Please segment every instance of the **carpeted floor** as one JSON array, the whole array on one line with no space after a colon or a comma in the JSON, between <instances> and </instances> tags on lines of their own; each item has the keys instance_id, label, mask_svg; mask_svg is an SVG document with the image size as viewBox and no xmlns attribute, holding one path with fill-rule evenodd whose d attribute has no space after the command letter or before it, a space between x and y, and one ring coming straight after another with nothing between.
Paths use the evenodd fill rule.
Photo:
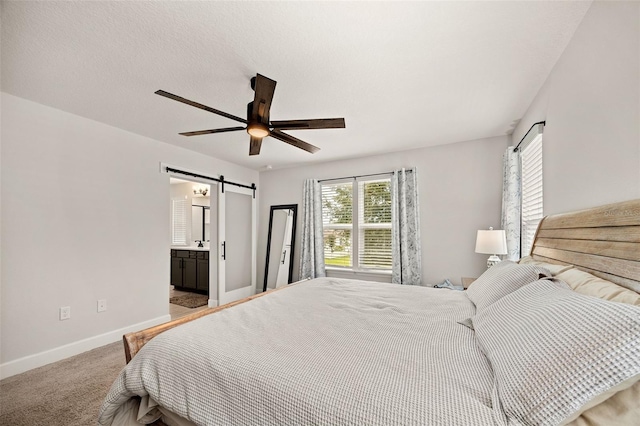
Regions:
<instances>
[{"instance_id":1,"label":"carpeted floor","mask_svg":"<svg viewBox=\"0 0 640 426\"><path fill-rule=\"evenodd\" d=\"M122 342L116 342L55 363L44 366L0 381L0 425L15 426L81 426L96 425L97 415L103 399L120 371L125 365L124 351Z\"/></svg>"}]
</instances>

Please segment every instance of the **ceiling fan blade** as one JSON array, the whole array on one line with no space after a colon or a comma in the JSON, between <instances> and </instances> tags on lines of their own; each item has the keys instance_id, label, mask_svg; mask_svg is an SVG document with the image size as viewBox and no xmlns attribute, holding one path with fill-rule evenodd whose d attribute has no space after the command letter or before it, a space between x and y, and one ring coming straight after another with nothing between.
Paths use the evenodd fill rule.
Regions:
<instances>
[{"instance_id":1,"label":"ceiling fan blade","mask_svg":"<svg viewBox=\"0 0 640 426\"><path fill-rule=\"evenodd\" d=\"M298 120L272 121L270 125L272 127L281 130L292 129L318 129L341 128L345 128L345 122L344 118L331 118L329 119L320 119Z\"/></svg>"},{"instance_id":2,"label":"ceiling fan blade","mask_svg":"<svg viewBox=\"0 0 640 426\"><path fill-rule=\"evenodd\" d=\"M218 115L243 123L247 123L247 120L204 105L170 93L163 90L156 90L155 94L195 107Z\"/></svg>"},{"instance_id":3,"label":"ceiling fan blade","mask_svg":"<svg viewBox=\"0 0 640 426\"><path fill-rule=\"evenodd\" d=\"M270 136L296 147L311 153L314 153L320 150L320 148L303 141L290 135L284 133L278 130L274 130L270 132Z\"/></svg>"},{"instance_id":4,"label":"ceiling fan blade","mask_svg":"<svg viewBox=\"0 0 640 426\"><path fill-rule=\"evenodd\" d=\"M195 131L178 133L181 135L186 136L192 136L210 134L228 132L241 130L245 130L245 127L232 127L228 128L224 128L214 129Z\"/></svg>"},{"instance_id":5,"label":"ceiling fan blade","mask_svg":"<svg viewBox=\"0 0 640 426\"><path fill-rule=\"evenodd\" d=\"M261 146L263 138L250 137L250 147L249 154L250 156L257 155L260 153Z\"/></svg>"},{"instance_id":6,"label":"ceiling fan blade","mask_svg":"<svg viewBox=\"0 0 640 426\"><path fill-rule=\"evenodd\" d=\"M251 114L251 121L258 121L264 124L268 124L271 104L277 82L261 75L257 74L254 81L252 78L252 84L255 92L253 104L253 108Z\"/></svg>"}]
</instances>

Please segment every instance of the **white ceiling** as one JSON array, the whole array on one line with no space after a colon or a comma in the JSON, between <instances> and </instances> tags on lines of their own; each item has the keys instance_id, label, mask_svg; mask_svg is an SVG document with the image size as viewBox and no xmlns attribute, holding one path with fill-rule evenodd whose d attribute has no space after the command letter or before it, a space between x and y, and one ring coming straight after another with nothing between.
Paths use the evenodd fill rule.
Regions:
<instances>
[{"instance_id":1,"label":"white ceiling","mask_svg":"<svg viewBox=\"0 0 640 426\"><path fill-rule=\"evenodd\" d=\"M255 169L271 165L275 168L457 142L509 133L537 93L589 7L590 1L438 2L2 2L2 91L149 137ZM179 136L177 132L235 126L239 123L153 94L159 88L243 118L253 95L248 80L258 72L278 82L271 110L271 120L345 117L346 129L289 131L293 135L322 148L313 155L271 138L265 138L260 156L248 157L249 136L244 132L188 137Z\"/></svg>"}]
</instances>

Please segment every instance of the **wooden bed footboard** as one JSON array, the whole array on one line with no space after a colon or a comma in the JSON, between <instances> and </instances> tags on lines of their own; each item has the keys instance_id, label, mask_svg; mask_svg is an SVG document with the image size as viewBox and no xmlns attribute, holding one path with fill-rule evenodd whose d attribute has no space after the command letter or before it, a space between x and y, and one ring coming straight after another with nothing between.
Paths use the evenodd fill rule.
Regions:
<instances>
[{"instance_id":1,"label":"wooden bed footboard","mask_svg":"<svg viewBox=\"0 0 640 426\"><path fill-rule=\"evenodd\" d=\"M140 331L128 333L123 336L123 341L126 359L126 363L129 363L133 357L137 354L142 347L154 337L163 332L180 325L194 320L223 310L249 301L263 296L269 293L275 292L307 280L304 280L281 287L269 290L238 300L216 307L205 309L165 323L145 329Z\"/></svg>"}]
</instances>

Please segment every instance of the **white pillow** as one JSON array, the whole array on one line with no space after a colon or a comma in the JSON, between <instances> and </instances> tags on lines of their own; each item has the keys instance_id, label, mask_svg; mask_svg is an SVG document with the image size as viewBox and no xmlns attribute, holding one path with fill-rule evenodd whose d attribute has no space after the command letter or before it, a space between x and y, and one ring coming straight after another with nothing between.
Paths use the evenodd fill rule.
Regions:
<instances>
[{"instance_id":1,"label":"white pillow","mask_svg":"<svg viewBox=\"0 0 640 426\"><path fill-rule=\"evenodd\" d=\"M640 294L611 282L597 277L593 275L578 269L570 269L559 274L555 277L566 283L570 288L579 293L611 301L636 305L640 307Z\"/></svg>"},{"instance_id":2,"label":"white pillow","mask_svg":"<svg viewBox=\"0 0 640 426\"><path fill-rule=\"evenodd\" d=\"M555 425L574 419L579 414L604 398L603 394L632 386L640 377L640 307L607 301L579 294L569 289L565 283L555 280L542 280L525 286L501 299L476 315L473 320L476 336L494 371L497 394L505 415L524 424Z\"/></svg>"},{"instance_id":3,"label":"white pillow","mask_svg":"<svg viewBox=\"0 0 640 426\"><path fill-rule=\"evenodd\" d=\"M476 310L482 310L506 295L516 290L525 285L538 280L543 277L550 277L551 273L545 269L535 265L520 265L510 261L506 260L493 266L486 271L477 279L473 283L468 289L466 293L469 298L476 306Z\"/></svg>"}]
</instances>

